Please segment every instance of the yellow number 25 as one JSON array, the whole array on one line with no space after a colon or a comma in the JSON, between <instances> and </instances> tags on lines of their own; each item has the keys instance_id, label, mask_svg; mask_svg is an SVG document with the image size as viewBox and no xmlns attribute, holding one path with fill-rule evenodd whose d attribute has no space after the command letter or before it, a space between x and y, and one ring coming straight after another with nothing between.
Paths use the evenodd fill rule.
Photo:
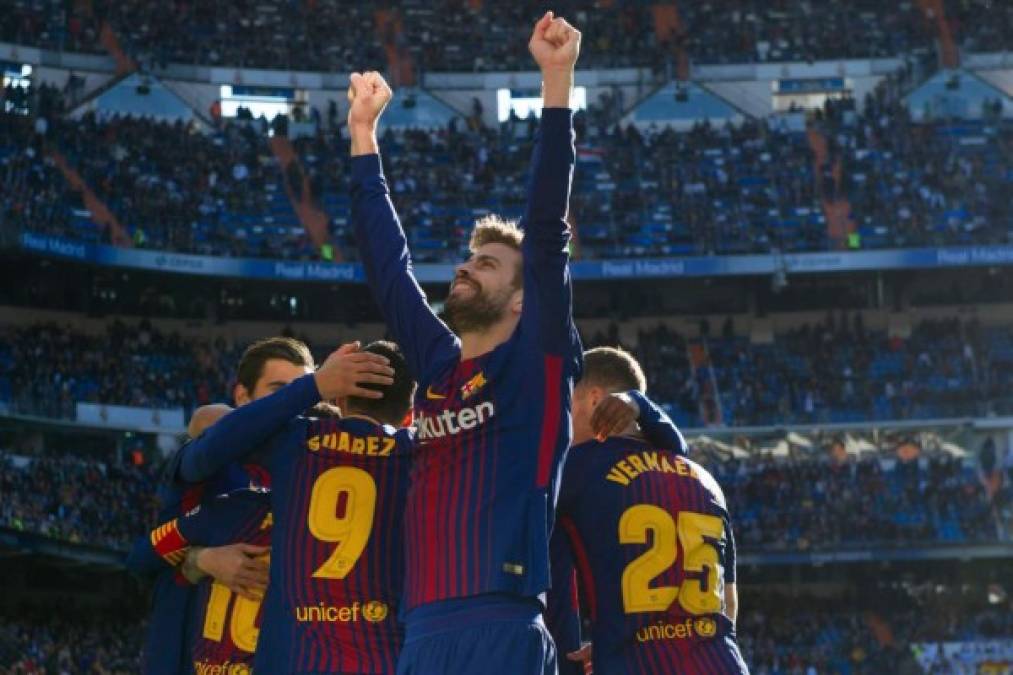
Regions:
<instances>
[{"instance_id":1,"label":"yellow number 25","mask_svg":"<svg viewBox=\"0 0 1013 675\"><path fill-rule=\"evenodd\" d=\"M719 583L722 571L717 549L704 538L719 540L723 533L723 522L721 517L691 512L678 512L678 523L667 510L649 504L640 504L628 508L622 515L619 522L619 541L623 544L646 544L648 531L653 533L652 545L647 551L629 563L622 574L621 585L625 614L664 611L677 599L682 608L692 614L716 613L721 611L722 597ZM675 564L678 556L677 539L683 550L682 569L696 578L685 580L682 586L651 586L651 581Z\"/></svg>"}]
</instances>

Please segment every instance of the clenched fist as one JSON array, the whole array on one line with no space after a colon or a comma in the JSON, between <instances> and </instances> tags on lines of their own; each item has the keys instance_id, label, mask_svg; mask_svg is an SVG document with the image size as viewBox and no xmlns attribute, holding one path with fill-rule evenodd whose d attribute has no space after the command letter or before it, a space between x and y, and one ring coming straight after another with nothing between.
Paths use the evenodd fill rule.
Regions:
<instances>
[{"instance_id":1,"label":"clenched fist","mask_svg":"<svg viewBox=\"0 0 1013 675\"><path fill-rule=\"evenodd\" d=\"M388 103L392 99L393 92L382 76L378 72L370 71L363 73L352 73L350 77L350 85L348 91L350 106L348 116L348 125L350 129L357 127L375 127L377 121Z\"/></svg>"},{"instance_id":2,"label":"clenched fist","mask_svg":"<svg viewBox=\"0 0 1013 675\"><path fill-rule=\"evenodd\" d=\"M572 26L563 18L554 17L553 12L548 11L535 25L529 44L529 49L533 57L543 72L555 70L573 70L578 57L581 37L581 33Z\"/></svg>"}]
</instances>

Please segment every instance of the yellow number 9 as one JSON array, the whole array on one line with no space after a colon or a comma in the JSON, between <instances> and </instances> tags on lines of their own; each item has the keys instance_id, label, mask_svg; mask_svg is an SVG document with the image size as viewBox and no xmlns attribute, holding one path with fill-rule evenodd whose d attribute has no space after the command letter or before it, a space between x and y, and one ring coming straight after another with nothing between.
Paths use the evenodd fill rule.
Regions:
<instances>
[{"instance_id":1,"label":"yellow number 9","mask_svg":"<svg viewBox=\"0 0 1013 675\"><path fill-rule=\"evenodd\" d=\"M377 497L376 483L368 472L354 467L336 467L323 472L314 483L311 494L307 518L308 529L315 538L324 542L339 543L332 554L312 575L317 578L342 579L348 575L365 549L371 533ZM344 512L339 518L338 509L341 494L347 495Z\"/></svg>"}]
</instances>

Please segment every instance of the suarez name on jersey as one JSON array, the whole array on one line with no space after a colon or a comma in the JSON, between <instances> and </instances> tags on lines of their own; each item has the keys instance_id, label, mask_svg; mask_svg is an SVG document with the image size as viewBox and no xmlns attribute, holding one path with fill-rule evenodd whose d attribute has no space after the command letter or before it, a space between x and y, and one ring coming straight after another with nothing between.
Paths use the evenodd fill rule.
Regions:
<instances>
[{"instance_id":1,"label":"suarez name on jersey","mask_svg":"<svg viewBox=\"0 0 1013 675\"><path fill-rule=\"evenodd\" d=\"M747 672L734 640L734 625L724 614L724 585L735 581L734 540L723 493L711 475L694 461L630 438L612 437L601 443L592 441L573 448L565 466L560 498L558 523L569 541L579 583L591 618L596 673L678 673L715 675Z\"/></svg>"}]
</instances>

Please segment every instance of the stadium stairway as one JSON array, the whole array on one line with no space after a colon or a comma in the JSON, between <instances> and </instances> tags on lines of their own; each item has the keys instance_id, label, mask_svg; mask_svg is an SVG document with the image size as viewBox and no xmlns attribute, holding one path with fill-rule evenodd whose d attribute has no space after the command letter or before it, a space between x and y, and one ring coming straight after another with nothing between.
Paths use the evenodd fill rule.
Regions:
<instances>
[{"instance_id":1,"label":"stadium stairway","mask_svg":"<svg viewBox=\"0 0 1013 675\"><path fill-rule=\"evenodd\" d=\"M651 11L654 22L655 35L659 44L668 44L676 61L676 77L683 82L689 79L689 59L682 40L685 30L677 6L671 3L669 4L652 4Z\"/></svg>"},{"instance_id":2,"label":"stadium stairway","mask_svg":"<svg viewBox=\"0 0 1013 675\"><path fill-rule=\"evenodd\" d=\"M850 235L857 230L853 219L851 205L848 199L842 195L842 169L840 159L835 159L831 172L835 187L834 194L825 194L822 181L823 171L830 161L828 143L823 133L811 125L806 133L809 146L813 154L814 175L818 181L817 189L820 193L822 207L827 225L827 236L837 249L847 246Z\"/></svg>"},{"instance_id":3,"label":"stadium stairway","mask_svg":"<svg viewBox=\"0 0 1013 675\"><path fill-rule=\"evenodd\" d=\"M334 256L324 256L336 262L344 261L340 249L330 242L329 219L327 215L313 197L311 183L289 139L285 136L275 135L270 140L269 144L282 172L284 186L293 210L313 243L319 250L329 246ZM302 181L297 193L290 182L293 179Z\"/></svg>"},{"instance_id":4,"label":"stadium stairway","mask_svg":"<svg viewBox=\"0 0 1013 675\"><path fill-rule=\"evenodd\" d=\"M934 20L937 33L940 63L943 68L954 69L960 65L960 54L949 23L946 18L945 9L943 0L918 0L918 5L922 10L927 18Z\"/></svg>"},{"instance_id":5,"label":"stadium stairway","mask_svg":"<svg viewBox=\"0 0 1013 675\"><path fill-rule=\"evenodd\" d=\"M696 381L700 393L698 413L706 426L724 426L724 416L721 395L707 339L702 340L692 342L687 345L689 363L693 370L693 377Z\"/></svg>"},{"instance_id":6,"label":"stadium stairway","mask_svg":"<svg viewBox=\"0 0 1013 675\"><path fill-rule=\"evenodd\" d=\"M396 87L409 87L415 85L415 73L414 62L411 54L408 50L401 47L403 28L402 18L396 10L380 9L374 13L375 28L380 42L384 47L387 58L388 71L392 79L392 84Z\"/></svg>"},{"instance_id":7,"label":"stadium stairway","mask_svg":"<svg viewBox=\"0 0 1013 675\"><path fill-rule=\"evenodd\" d=\"M117 246L126 247L132 247L132 242L130 236L113 213L69 163L63 155L55 150L49 150L50 156L73 190L81 194L83 203L90 213L93 221L102 227L109 230L112 243Z\"/></svg>"},{"instance_id":8,"label":"stadium stairway","mask_svg":"<svg viewBox=\"0 0 1013 675\"><path fill-rule=\"evenodd\" d=\"M137 70L137 66L133 59L128 56L121 46L118 38L108 21L104 21L100 30L99 41L112 57L116 64L116 74L122 76Z\"/></svg>"}]
</instances>

